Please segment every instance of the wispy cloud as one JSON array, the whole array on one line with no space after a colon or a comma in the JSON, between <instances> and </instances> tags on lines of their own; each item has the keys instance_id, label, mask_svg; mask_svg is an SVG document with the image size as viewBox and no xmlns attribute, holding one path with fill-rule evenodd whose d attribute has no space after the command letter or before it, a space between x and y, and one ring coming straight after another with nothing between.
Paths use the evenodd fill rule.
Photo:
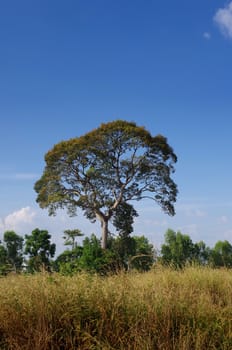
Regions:
<instances>
[{"instance_id":1,"label":"wispy cloud","mask_svg":"<svg viewBox=\"0 0 232 350\"><path fill-rule=\"evenodd\" d=\"M190 236L192 238L198 235L199 233L199 228L197 224L190 223L179 227L178 230L179 231L182 233L186 234Z\"/></svg>"},{"instance_id":2,"label":"wispy cloud","mask_svg":"<svg viewBox=\"0 0 232 350\"><path fill-rule=\"evenodd\" d=\"M218 220L218 223L221 224L225 224L229 222L229 220L227 216L226 215L222 215Z\"/></svg>"},{"instance_id":3,"label":"wispy cloud","mask_svg":"<svg viewBox=\"0 0 232 350\"><path fill-rule=\"evenodd\" d=\"M38 179L39 177L39 175L34 173L16 173L12 174L0 174L0 180L31 180Z\"/></svg>"},{"instance_id":4,"label":"wispy cloud","mask_svg":"<svg viewBox=\"0 0 232 350\"><path fill-rule=\"evenodd\" d=\"M147 226L152 227L164 227L168 225L168 224L167 220L161 219L155 219L143 218L139 217L135 219L135 224L138 225L142 225L143 227Z\"/></svg>"},{"instance_id":5,"label":"wispy cloud","mask_svg":"<svg viewBox=\"0 0 232 350\"><path fill-rule=\"evenodd\" d=\"M202 218L207 216L207 212L200 209L192 209L190 210L186 210L186 215L189 216L193 217Z\"/></svg>"},{"instance_id":6,"label":"wispy cloud","mask_svg":"<svg viewBox=\"0 0 232 350\"><path fill-rule=\"evenodd\" d=\"M232 39L232 0L227 6L218 10L215 15L214 18L215 23L218 25L223 35Z\"/></svg>"},{"instance_id":7,"label":"wispy cloud","mask_svg":"<svg viewBox=\"0 0 232 350\"><path fill-rule=\"evenodd\" d=\"M204 38L208 40L211 39L211 34L208 32L204 32L203 35Z\"/></svg>"}]
</instances>

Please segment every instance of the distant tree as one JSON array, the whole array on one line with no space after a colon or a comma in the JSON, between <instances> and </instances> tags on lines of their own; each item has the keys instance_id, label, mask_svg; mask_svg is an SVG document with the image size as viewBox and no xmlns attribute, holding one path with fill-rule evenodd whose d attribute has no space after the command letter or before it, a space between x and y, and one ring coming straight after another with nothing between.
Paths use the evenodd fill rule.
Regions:
<instances>
[{"instance_id":1,"label":"distant tree","mask_svg":"<svg viewBox=\"0 0 232 350\"><path fill-rule=\"evenodd\" d=\"M123 268L127 270L134 269L141 271L148 271L154 262L155 253L153 245L149 242L147 238L143 236L120 236L113 240L111 250L117 255L119 267Z\"/></svg>"},{"instance_id":2,"label":"distant tree","mask_svg":"<svg viewBox=\"0 0 232 350\"><path fill-rule=\"evenodd\" d=\"M183 267L186 263L194 260L195 256L195 247L191 239L188 235L183 234L180 232L176 232L170 229L169 228L165 234L165 243L161 247L161 262L165 264L172 265L176 267Z\"/></svg>"},{"instance_id":3,"label":"distant tree","mask_svg":"<svg viewBox=\"0 0 232 350\"><path fill-rule=\"evenodd\" d=\"M131 268L130 261L132 257L136 255L136 243L135 238L130 236L124 235L120 236L119 236L112 240L110 249L116 254L117 258L118 265L118 269L123 269L128 270Z\"/></svg>"},{"instance_id":4,"label":"distant tree","mask_svg":"<svg viewBox=\"0 0 232 350\"><path fill-rule=\"evenodd\" d=\"M1 244L0 245L0 275L4 275L8 273L9 267L7 257L7 251L5 247Z\"/></svg>"},{"instance_id":5,"label":"distant tree","mask_svg":"<svg viewBox=\"0 0 232 350\"><path fill-rule=\"evenodd\" d=\"M66 275L66 274L70 275L81 270L80 262L80 258L82 255L83 251L83 247L82 246L78 246L71 250L66 250L59 255L56 259L53 265L54 269L59 272Z\"/></svg>"},{"instance_id":6,"label":"distant tree","mask_svg":"<svg viewBox=\"0 0 232 350\"><path fill-rule=\"evenodd\" d=\"M6 231L4 234L3 240L4 242L7 254L7 258L8 262L11 266L15 272L20 270L22 269L23 261L23 245L24 239L13 231Z\"/></svg>"},{"instance_id":7,"label":"distant tree","mask_svg":"<svg viewBox=\"0 0 232 350\"><path fill-rule=\"evenodd\" d=\"M49 260L55 255L56 245L53 243L51 243L51 236L47 230L41 230L37 228L32 231L31 235L25 235L25 255L29 255L28 266L30 271L38 271L42 268L49 270L51 265Z\"/></svg>"},{"instance_id":8,"label":"distant tree","mask_svg":"<svg viewBox=\"0 0 232 350\"><path fill-rule=\"evenodd\" d=\"M140 271L148 271L151 267L153 264L155 260L155 253L154 248L153 246L145 236L134 236L133 238L135 241L135 254L129 258L130 269L131 267Z\"/></svg>"},{"instance_id":9,"label":"distant tree","mask_svg":"<svg viewBox=\"0 0 232 350\"><path fill-rule=\"evenodd\" d=\"M211 250L210 248L206 246L205 242L201 241L196 243L195 242L194 249L194 261L200 265L208 265L210 262Z\"/></svg>"},{"instance_id":10,"label":"distant tree","mask_svg":"<svg viewBox=\"0 0 232 350\"><path fill-rule=\"evenodd\" d=\"M124 236L110 237L108 249L104 251L101 247L100 240L93 233L91 236L84 239L81 246L77 246L72 250L67 250L58 256L53 265L55 269L63 274L72 274L78 271L84 270L85 271L103 274L112 273L121 269L129 270L130 269L136 269L140 271L148 271L154 262L154 250L153 245L149 243L148 239L143 236L136 236L132 237L128 236Z\"/></svg>"},{"instance_id":11,"label":"distant tree","mask_svg":"<svg viewBox=\"0 0 232 350\"><path fill-rule=\"evenodd\" d=\"M91 272L95 272L105 274L109 272L113 272L117 267L117 261L115 253L111 250L102 250L101 247L100 240L95 236L97 235L92 234L91 237L86 237L83 241L83 248L82 255L79 260L79 265L81 269Z\"/></svg>"},{"instance_id":12,"label":"distant tree","mask_svg":"<svg viewBox=\"0 0 232 350\"><path fill-rule=\"evenodd\" d=\"M218 267L227 267L231 268L232 266L232 245L226 240L224 241L219 241L217 242L212 250L211 255L211 262L213 266Z\"/></svg>"},{"instance_id":13,"label":"distant tree","mask_svg":"<svg viewBox=\"0 0 232 350\"><path fill-rule=\"evenodd\" d=\"M80 270L79 261L83 251L83 247L82 246L78 246L77 243L76 238L78 237L82 237L84 234L79 229L75 229L71 230L68 229L64 231L64 235L63 237L65 241L64 244L71 247L71 249L67 250L66 250L56 258L54 265L55 270L60 272L63 274L72 274Z\"/></svg>"},{"instance_id":14,"label":"distant tree","mask_svg":"<svg viewBox=\"0 0 232 350\"><path fill-rule=\"evenodd\" d=\"M76 238L78 237L82 237L84 234L79 229L75 229L69 230L71 229L67 229L64 231L64 235L65 234L63 238L64 238L65 242L64 244L67 246L71 246L71 249L74 250L77 246Z\"/></svg>"},{"instance_id":15,"label":"distant tree","mask_svg":"<svg viewBox=\"0 0 232 350\"><path fill-rule=\"evenodd\" d=\"M102 229L102 236L101 245L103 249L107 248L107 243L109 231L108 227L109 221L115 218L116 211L120 209L120 205L127 203L133 200L140 200L144 198L150 198L157 202L165 212L171 215L175 215L174 206L177 194L177 186L171 178L177 158L172 149L167 142L166 138L160 135L154 137L143 127L139 127L134 123L121 120L117 120L100 126L100 127L80 137L61 142L54 146L45 156L46 165L42 177L36 182L34 187L37 194L37 201L41 208L49 208L49 215L54 215L57 209L66 207L70 216L76 215L77 208L81 208L85 216L92 221L100 220ZM132 211L129 218L130 222L133 215ZM132 206L126 208L132 210Z\"/></svg>"}]
</instances>

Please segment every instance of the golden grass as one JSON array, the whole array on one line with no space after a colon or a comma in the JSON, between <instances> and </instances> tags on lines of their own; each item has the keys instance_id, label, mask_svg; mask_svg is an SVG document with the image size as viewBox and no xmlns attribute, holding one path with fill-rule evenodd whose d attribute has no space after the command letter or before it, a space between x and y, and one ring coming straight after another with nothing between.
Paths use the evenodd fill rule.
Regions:
<instances>
[{"instance_id":1,"label":"golden grass","mask_svg":"<svg viewBox=\"0 0 232 350\"><path fill-rule=\"evenodd\" d=\"M81 274L71 277L43 273L34 275L10 276L0 279L0 349L24 350L70 350L74 349L87 350L95 349L100 350L156 350L165 350L174 349L179 350L232 349L232 270L216 270L205 268L189 267L182 271L176 271L169 269L157 268L150 272L142 274L137 273L121 274L108 277L104 277Z\"/></svg>"}]
</instances>

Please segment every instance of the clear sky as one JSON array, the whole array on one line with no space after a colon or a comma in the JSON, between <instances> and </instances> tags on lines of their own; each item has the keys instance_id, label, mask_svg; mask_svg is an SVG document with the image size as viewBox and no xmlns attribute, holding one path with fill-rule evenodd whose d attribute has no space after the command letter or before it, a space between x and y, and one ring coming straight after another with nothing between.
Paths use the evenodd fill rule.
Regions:
<instances>
[{"instance_id":1,"label":"clear sky","mask_svg":"<svg viewBox=\"0 0 232 350\"><path fill-rule=\"evenodd\" d=\"M178 156L175 177L179 190L175 218L166 216L155 203L148 201L138 203L137 208L140 215L136 221L134 233L138 235L145 234L158 247L163 241L164 234L168 227L190 235L194 242L203 240L212 247L216 241L226 239L232 242L232 198L231 180L232 166L231 162L232 140L232 2L216 0L168 0L164 1L146 0L7 0L0 3L0 197L0 239L4 231L12 229L19 234L27 234L37 227L49 230L57 244L61 247L63 229L80 227L88 236L91 232L100 233L99 224L92 225L80 215L70 220L62 210L55 218L49 217L47 211L40 209L35 201L34 183L42 175L45 153L60 141L84 134L102 123L118 119L124 119L144 126L154 135L161 133L166 137Z\"/></svg>"}]
</instances>

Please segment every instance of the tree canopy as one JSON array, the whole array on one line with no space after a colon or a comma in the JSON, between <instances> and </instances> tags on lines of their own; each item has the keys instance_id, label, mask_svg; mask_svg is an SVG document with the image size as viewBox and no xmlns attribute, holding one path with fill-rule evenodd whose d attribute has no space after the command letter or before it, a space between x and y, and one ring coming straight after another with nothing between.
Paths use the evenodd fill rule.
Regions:
<instances>
[{"instance_id":1,"label":"tree canopy","mask_svg":"<svg viewBox=\"0 0 232 350\"><path fill-rule=\"evenodd\" d=\"M22 268L23 260L23 243L24 239L13 231L6 231L4 234L4 240L5 246L7 253L7 258L10 264L13 268L16 271L21 269Z\"/></svg>"},{"instance_id":2,"label":"tree canopy","mask_svg":"<svg viewBox=\"0 0 232 350\"><path fill-rule=\"evenodd\" d=\"M175 214L174 205L177 194L177 186L171 177L177 157L163 135L152 136L144 127L139 127L134 123L121 120L117 120L103 125L82 136L58 143L45 155L46 166L40 179L36 182L34 187L37 194L37 201L41 208L48 208L50 215L54 215L59 208L67 208L69 215L76 215L77 208L81 208L87 218L93 221L100 219L102 230L102 248L107 248L108 224L122 204L134 200L140 200L144 198L150 198L157 202L165 212L171 215ZM131 209L130 216L135 214Z\"/></svg>"},{"instance_id":3,"label":"tree canopy","mask_svg":"<svg viewBox=\"0 0 232 350\"><path fill-rule=\"evenodd\" d=\"M26 255L29 255L29 259L27 263L28 265L29 271L39 271L41 268L50 269L50 258L54 257L56 249L56 244L51 243L51 236L47 230L41 230L37 228L32 231L31 235L25 235L25 249L24 251Z\"/></svg>"}]
</instances>

